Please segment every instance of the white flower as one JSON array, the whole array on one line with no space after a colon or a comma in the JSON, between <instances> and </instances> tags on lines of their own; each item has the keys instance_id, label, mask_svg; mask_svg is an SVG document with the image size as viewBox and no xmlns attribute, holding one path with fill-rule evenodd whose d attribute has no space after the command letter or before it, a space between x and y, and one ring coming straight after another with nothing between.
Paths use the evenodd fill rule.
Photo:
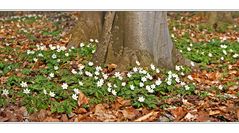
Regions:
<instances>
[{"instance_id":1,"label":"white flower","mask_svg":"<svg viewBox=\"0 0 239 133\"><path fill-rule=\"evenodd\" d=\"M109 87L112 87L112 84L111 83L107 83L108 88Z\"/></svg>"},{"instance_id":2,"label":"white flower","mask_svg":"<svg viewBox=\"0 0 239 133\"><path fill-rule=\"evenodd\" d=\"M150 93L154 93L154 91L155 90L151 89L147 91Z\"/></svg>"},{"instance_id":3,"label":"white flower","mask_svg":"<svg viewBox=\"0 0 239 133\"><path fill-rule=\"evenodd\" d=\"M49 77L53 78L54 77L54 73L50 73L49 76Z\"/></svg>"},{"instance_id":4,"label":"white flower","mask_svg":"<svg viewBox=\"0 0 239 133\"><path fill-rule=\"evenodd\" d=\"M147 78L146 77L142 77L141 80L142 82L146 82L147 80Z\"/></svg>"},{"instance_id":5,"label":"white flower","mask_svg":"<svg viewBox=\"0 0 239 133\"><path fill-rule=\"evenodd\" d=\"M110 87L108 87L107 90L109 92L111 92L112 88Z\"/></svg>"},{"instance_id":6,"label":"white flower","mask_svg":"<svg viewBox=\"0 0 239 133\"><path fill-rule=\"evenodd\" d=\"M8 43L4 44L7 46L10 46L10 44Z\"/></svg>"},{"instance_id":7,"label":"white flower","mask_svg":"<svg viewBox=\"0 0 239 133\"><path fill-rule=\"evenodd\" d=\"M59 48L61 51L65 51L66 49L66 47L65 46L62 46ZM72 47L71 46L71 48L72 48Z\"/></svg>"},{"instance_id":8,"label":"white flower","mask_svg":"<svg viewBox=\"0 0 239 133\"><path fill-rule=\"evenodd\" d=\"M191 88L187 85L185 85L185 90L189 90Z\"/></svg>"},{"instance_id":9,"label":"white flower","mask_svg":"<svg viewBox=\"0 0 239 133\"><path fill-rule=\"evenodd\" d=\"M151 88L148 84L146 87L146 91L147 89L149 91Z\"/></svg>"},{"instance_id":10,"label":"white flower","mask_svg":"<svg viewBox=\"0 0 239 133\"><path fill-rule=\"evenodd\" d=\"M176 77L175 80L177 83L180 83L180 81L179 77Z\"/></svg>"},{"instance_id":11,"label":"white flower","mask_svg":"<svg viewBox=\"0 0 239 133\"><path fill-rule=\"evenodd\" d=\"M227 51L225 50L223 50L223 52L226 56L227 55Z\"/></svg>"},{"instance_id":12,"label":"white flower","mask_svg":"<svg viewBox=\"0 0 239 133\"><path fill-rule=\"evenodd\" d=\"M71 72L74 74L77 74L77 71L74 69L73 68Z\"/></svg>"},{"instance_id":13,"label":"white flower","mask_svg":"<svg viewBox=\"0 0 239 133\"><path fill-rule=\"evenodd\" d=\"M57 59L57 62L60 62L60 59Z\"/></svg>"},{"instance_id":14,"label":"white flower","mask_svg":"<svg viewBox=\"0 0 239 133\"><path fill-rule=\"evenodd\" d=\"M96 43L100 43L99 42L96 38L95 41Z\"/></svg>"},{"instance_id":15,"label":"white flower","mask_svg":"<svg viewBox=\"0 0 239 133\"><path fill-rule=\"evenodd\" d=\"M177 78L178 76L178 75L174 73L173 72L172 77Z\"/></svg>"},{"instance_id":16,"label":"white flower","mask_svg":"<svg viewBox=\"0 0 239 133\"><path fill-rule=\"evenodd\" d=\"M97 81L97 87L99 87L103 86L104 82L104 80L103 79L99 79L101 80Z\"/></svg>"},{"instance_id":17,"label":"white flower","mask_svg":"<svg viewBox=\"0 0 239 133\"><path fill-rule=\"evenodd\" d=\"M158 87L162 82L160 78L159 77L158 80L155 81L155 83Z\"/></svg>"},{"instance_id":18,"label":"white flower","mask_svg":"<svg viewBox=\"0 0 239 133\"><path fill-rule=\"evenodd\" d=\"M126 82L122 82L121 86L122 84L122 86L126 86Z\"/></svg>"},{"instance_id":19,"label":"white flower","mask_svg":"<svg viewBox=\"0 0 239 133\"><path fill-rule=\"evenodd\" d=\"M190 47L194 46L192 45L194 44L190 43Z\"/></svg>"},{"instance_id":20,"label":"white flower","mask_svg":"<svg viewBox=\"0 0 239 133\"><path fill-rule=\"evenodd\" d=\"M60 68L58 66L54 66L54 70L58 70Z\"/></svg>"},{"instance_id":21,"label":"white flower","mask_svg":"<svg viewBox=\"0 0 239 133\"><path fill-rule=\"evenodd\" d=\"M79 89L75 88L72 90L76 93L74 94L79 94L79 92L80 94Z\"/></svg>"},{"instance_id":22,"label":"white flower","mask_svg":"<svg viewBox=\"0 0 239 133\"><path fill-rule=\"evenodd\" d=\"M39 57L43 57L43 54L41 53L38 54Z\"/></svg>"},{"instance_id":23,"label":"white flower","mask_svg":"<svg viewBox=\"0 0 239 133\"><path fill-rule=\"evenodd\" d=\"M50 91L49 94L51 97L55 97L55 93Z\"/></svg>"},{"instance_id":24,"label":"white flower","mask_svg":"<svg viewBox=\"0 0 239 133\"><path fill-rule=\"evenodd\" d=\"M3 95L7 96L9 93L9 91L5 89L4 88L2 95Z\"/></svg>"},{"instance_id":25,"label":"white flower","mask_svg":"<svg viewBox=\"0 0 239 133\"><path fill-rule=\"evenodd\" d=\"M235 54L234 53L233 58L235 58L239 57L239 54Z\"/></svg>"},{"instance_id":26,"label":"white flower","mask_svg":"<svg viewBox=\"0 0 239 133\"><path fill-rule=\"evenodd\" d=\"M57 57L56 54L53 54L52 57L54 59L58 58Z\"/></svg>"},{"instance_id":27,"label":"white flower","mask_svg":"<svg viewBox=\"0 0 239 133\"><path fill-rule=\"evenodd\" d=\"M187 84L185 82L181 82L180 85L183 86Z\"/></svg>"},{"instance_id":28,"label":"white flower","mask_svg":"<svg viewBox=\"0 0 239 133\"><path fill-rule=\"evenodd\" d=\"M93 50L92 51L91 53L95 53L97 51Z\"/></svg>"},{"instance_id":29,"label":"white flower","mask_svg":"<svg viewBox=\"0 0 239 133\"><path fill-rule=\"evenodd\" d=\"M152 63L150 66L152 70L155 70L155 67Z\"/></svg>"},{"instance_id":30,"label":"white flower","mask_svg":"<svg viewBox=\"0 0 239 133\"><path fill-rule=\"evenodd\" d=\"M144 85L143 81L142 83L141 81L139 84L140 87L143 87Z\"/></svg>"},{"instance_id":31,"label":"white flower","mask_svg":"<svg viewBox=\"0 0 239 133\"><path fill-rule=\"evenodd\" d=\"M77 83L81 86L83 86L83 82L80 81Z\"/></svg>"},{"instance_id":32,"label":"white flower","mask_svg":"<svg viewBox=\"0 0 239 133\"><path fill-rule=\"evenodd\" d=\"M147 73L146 78L148 78L150 80L154 79L153 78L149 73Z\"/></svg>"},{"instance_id":33,"label":"white flower","mask_svg":"<svg viewBox=\"0 0 239 133\"><path fill-rule=\"evenodd\" d=\"M136 68L135 66L133 69L134 72L137 72L138 70L137 66Z\"/></svg>"},{"instance_id":34,"label":"white flower","mask_svg":"<svg viewBox=\"0 0 239 133\"><path fill-rule=\"evenodd\" d=\"M21 87L25 88L28 87L27 82L21 82L20 86L21 84Z\"/></svg>"},{"instance_id":35,"label":"white flower","mask_svg":"<svg viewBox=\"0 0 239 133\"><path fill-rule=\"evenodd\" d=\"M171 34L171 37L174 38L175 37L174 34Z\"/></svg>"},{"instance_id":36,"label":"white flower","mask_svg":"<svg viewBox=\"0 0 239 133\"><path fill-rule=\"evenodd\" d=\"M187 47L187 51L191 51L191 48L189 47Z\"/></svg>"},{"instance_id":37,"label":"white flower","mask_svg":"<svg viewBox=\"0 0 239 133\"><path fill-rule=\"evenodd\" d=\"M107 74L103 74L103 78L106 79L108 78L108 75Z\"/></svg>"},{"instance_id":38,"label":"white flower","mask_svg":"<svg viewBox=\"0 0 239 133\"><path fill-rule=\"evenodd\" d=\"M212 53L209 53L208 56L211 57L213 56Z\"/></svg>"},{"instance_id":39,"label":"white flower","mask_svg":"<svg viewBox=\"0 0 239 133\"><path fill-rule=\"evenodd\" d=\"M120 77L121 76L120 72L115 72L114 76L116 77Z\"/></svg>"},{"instance_id":40,"label":"white flower","mask_svg":"<svg viewBox=\"0 0 239 133\"><path fill-rule=\"evenodd\" d=\"M153 89L156 87L153 83L150 87Z\"/></svg>"},{"instance_id":41,"label":"white flower","mask_svg":"<svg viewBox=\"0 0 239 133\"><path fill-rule=\"evenodd\" d=\"M145 70L139 70L139 73L142 74L146 74L148 72Z\"/></svg>"},{"instance_id":42,"label":"white flower","mask_svg":"<svg viewBox=\"0 0 239 133\"><path fill-rule=\"evenodd\" d=\"M184 76L185 75L182 71L180 74L180 75Z\"/></svg>"},{"instance_id":43,"label":"white flower","mask_svg":"<svg viewBox=\"0 0 239 133\"><path fill-rule=\"evenodd\" d=\"M39 60L37 58L33 58L33 61L36 62Z\"/></svg>"},{"instance_id":44,"label":"white flower","mask_svg":"<svg viewBox=\"0 0 239 133\"><path fill-rule=\"evenodd\" d=\"M171 79L170 81L169 79L167 82L168 85L171 85L172 83Z\"/></svg>"},{"instance_id":45,"label":"white flower","mask_svg":"<svg viewBox=\"0 0 239 133\"><path fill-rule=\"evenodd\" d=\"M96 71L102 71L102 68L100 66L96 66Z\"/></svg>"},{"instance_id":46,"label":"white flower","mask_svg":"<svg viewBox=\"0 0 239 133\"><path fill-rule=\"evenodd\" d=\"M138 99L139 102L144 102L145 98L142 96L141 95Z\"/></svg>"},{"instance_id":47,"label":"white flower","mask_svg":"<svg viewBox=\"0 0 239 133\"><path fill-rule=\"evenodd\" d=\"M98 77L96 76L94 76L94 79L98 80Z\"/></svg>"},{"instance_id":48,"label":"white flower","mask_svg":"<svg viewBox=\"0 0 239 133\"><path fill-rule=\"evenodd\" d=\"M92 39L90 39L90 42L94 42L94 40Z\"/></svg>"},{"instance_id":49,"label":"white flower","mask_svg":"<svg viewBox=\"0 0 239 133\"><path fill-rule=\"evenodd\" d=\"M157 67L156 72L156 73L160 73L160 71Z\"/></svg>"},{"instance_id":50,"label":"white flower","mask_svg":"<svg viewBox=\"0 0 239 133\"><path fill-rule=\"evenodd\" d=\"M56 48L56 46L49 45L49 46L51 50L55 50Z\"/></svg>"},{"instance_id":51,"label":"white flower","mask_svg":"<svg viewBox=\"0 0 239 133\"><path fill-rule=\"evenodd\" d=\"M68 57L69 55L69 53L65 53L65 56Z\"/></svg>"},{"instance_id":52,"label":"white flower","mask_svg":"<svg viewBox=\"0 0 239 133\"><path fill-rule=\"evenodd\" d=\"M134 85L130 85L130 89L133 90L135 89Z\"/></svg>"},{"instance_id":53,"label":"white flower","mask_svg":"<svg viewBox=\"0 0 239 133\"><path fill-rule=\"evenodd\" d=\"M140 62L138 61L136 61L136 63L139 67L140 66Z\"/></svg>"},{"instance_id":54,"label":"white flower","mask_svg":"<svg viewBox=\"0 0 239 133\"><path fill-rule=\"evenodd\" d=\"M191 80L193 80L193 77L190 75L188 75L187 78Z\"/></svg>"},{"instance_id":55,"label":"white flower","mask_svg":"<svg viewBox=\"0 0 239 133\"><path fill-rule=\"evenodd\" d=\"M67 83L63 83L62 86L63 89L67 89L68 88L68 84Z\"/></svg>"},{"instance_id":56,"label":"white flower","mask_svg":"<svg viewBox=\"0 0 239 133\"><path fill-rule=\"evenodd\" d=\"M30 54L34 54L36 52L29 50L27 50L27 54L29 55Z\"/></svg>"},{"instance_id":57,"label":"white flower","mask_svg":"<svg viewBox=\"0 0 239 133\"><path fill-rule=\"evenodd\" d=\"M84 47L86 45L84 43L80 43L80 47Z\"/></svg>"},{"instance_id":58,"label":"white flower","mask_svg":"<svg viewBox=\"0 0 239 133\"><path fill-rule=\"evenodd\" d=\"M44 88L43 92L46 96L47 92Z\"/></svg>"},{"instance_id":59,"label":"white flower","mask_svg":"<svg viewBox=\"0 0 239 133\"><path fill-rule=\"evenodd\" d=\"M73 94L72 97L74 100L77 100L78 98L77 94Z\"/></svg>"},{"instance_id":60,"label":"white flower","mask_svg":"<svg viewBox=\"0 0 239 133\"><path fill-rule=\"evenodd\" d=\"M195 64L195 63L191 61L191 66L193 66L194 68Z\"/></svg>"},{"instance_id":61,"label":"white flower","mask_svg":"<svg viewBox=\"0 0 239 133\"><path fill-rule=\"evenodd\" d=\"M123 77L121 76L117 78L120 80L123 80Z\"/></svg>"},{"instance_id":62,"label":"white flower","mask_svg":"<svg viewBox=\"0 0 239 133\"><path fill-rule=\"evenodd\" d=\"M180 66L177 66L176 64L175 69L176 71L180 71Z\"/></svg>"},{"instance_id":63,"label":"white flower","mask_svg":"<svg viewBox=\"0 0 239 133\"><path fill-rule=\"evenodd\" d=\"M88 64L89 66L93 66L93 62L89 62Z\"/></svg>"},{"instance_id":64,"label":"white flower","mask_svg":"<svg viewBox=\"0 0 239 133\"><path fill-rule=\"evenodd\" d=\"M172 75L172 71L168 71L168 75Z\"/></svg>"},{"instance_id":65,"label":"white flower","mask_svg":"<svg viewBox=\"0 0 239 133\"><path fill-rule=\"evenodd\" d=\"M130 72L128 72L127 75L128 79L129 78L132 76Z\"/></svg>"},{"instance_id":66,"label":"white flower","mask_svg":"<svg viewBox=\"0 0 239 133\"><path fill-rule=\"evenodd\" d=\"M83 70L85 66L84 65L80 65L78 66L79 70Z\"/></svg>"},{"instance_id":67,"label":"white flower","mask_svg":"<svg viewBox=\"0 0 239 133\"><path fill-rule=\"evenodd\" d=\"M26 89L23 90L23 93L28 94L30 93L30 90L26 88Z\"/></svg>"},{"instance_id":68,"label":"white flower","mask_svg":"<svg viewBox=\"0 0 239 133\"><path fill-rule=\"evenodd\" d=\"M227 40L227 37L225 35L224 37L220 37L221 41L223 41Z\"/></svg>"},{"instance_id":69,"label":"white flower","mask_svg":"<svg viewBox=\"0 0 239 133\"><path fill-rule=\"evenodd\" d=\"M96 75L98 75L101 74L97 71L96 70L94 74Z\"/></svg>"},{"instance_id":70,"label":"white flower","mask_svg":"<svg viewBox=\"0 0 239 133\"><path fill-rule=\"evenodd\" d=\"M224 57L219 58L222 60L224 60Z\"/></svg>"},{"instance_id":71,"label":"white flower","mask_svg":"<svg viewBox=\"0 0 239 133\"><path fill-rule=\"evenodd\" d=\"M220 47L225 49L226 47L227 49L227 45L220 45Z\"/></svg>"},{"instance_id":72,"label":"white flower","mask_svg":"<svg viewBox=\"0 0 239 133\"><path fill-rule=\"evenodd\" d=\"M117 94L118 93L114 90L112 90L112 93L115 97Z\"/></svg>"},{"instance_id":73,"label":"white flower","mask_svg":"<svg viewBox=\"0 0 239 133\"><path fill-rule=\"evenodd\" d=\"M90 77L94 76L90 73L91 72L86 71L85 70L85 74Z\"/></svg>"},{"instance_id":74,"label":"white flower","mask_svg":"<svg viewBox=\"0 0 239 133\"><path fill-rule=\"evenodd\" d=\"M219 85L219 87L218 87L221 91L223 89L223 85Z\"/></svg>"},{"instance_id":75,"label":"white flower","mask_svg":"<svg viewBox=\"0 0 239 133\"><path fill-rule=\"evenodd\" d=\"M115 87L113 88L117 88L117 85L116 84L112 85Z\"/></svg>"}]
</instances>

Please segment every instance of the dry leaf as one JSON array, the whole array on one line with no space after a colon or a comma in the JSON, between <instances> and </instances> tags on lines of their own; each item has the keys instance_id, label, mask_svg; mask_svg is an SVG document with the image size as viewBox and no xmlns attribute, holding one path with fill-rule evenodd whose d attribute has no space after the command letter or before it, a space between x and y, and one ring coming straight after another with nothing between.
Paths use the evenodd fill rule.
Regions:
<instances>
[{"instance_id":1,"label":"dry leaf","mask_svg":"<svg viewBox=\"0 0 239 133\"><path fill-rule=\"evenodd\" d=\"M217 110L213 111L209 111L209 115L213 115L220 114L220 110Z\"/></svg>"},{"instance_id":2,"label":"dry leaf","mask_svg":"<svg viewBox=\"0 0 239 133\"><path fill-rule=\"evenodd\" d=\"M176 121L178 121L182 118L187 114L187 112L184 108L180 107L179 107L175 109L173 109L172 108L171 113L176 119Z\"/></svg>"},{"instance_id":3,"label":"dry leaf","mask_svg":"<svg viewBox=\"0 0 239 133\"><path fill-rule=\"evenodd\" d=\"M204 122L209 121L209 114L208 113L204 111L200 111L198 114L198 116L196 120L196 121L200 122Z\"/></svg>"},{"instance_id":4,"label":"dry leaf","mask_svg":"<svg viewBox=\"0 0 239 133\"><path fill-rule=\"evenodd\" d=\"M90 103L89 102L87 97L80 91L79 90L78 102L78 106L81 107L81 105L86 104Z\"/></svg>"},{"instance_id":5,"label":"dry leaf","mask_svg":"<svg viewBox=\"0 0 239 133\"><path fill-rule=\"evenodd\" d=\"M135 122L139 122L144 121L151 117L152 116L154 116L158 114L158 112L153 111L135 120Z\"/></svg>"}]
</instances>

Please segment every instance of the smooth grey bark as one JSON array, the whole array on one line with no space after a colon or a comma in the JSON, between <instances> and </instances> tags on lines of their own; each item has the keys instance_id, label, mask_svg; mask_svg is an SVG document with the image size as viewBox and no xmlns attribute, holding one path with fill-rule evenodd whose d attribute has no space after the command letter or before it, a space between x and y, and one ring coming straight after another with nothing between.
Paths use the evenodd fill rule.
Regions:
<instances>
[{"instance_id":1,"label":"smooth grey bark","mask_svg":"<svg viewBox=\"0 0 239 133\"><path fill-rule=\"evenodd\" d=\"M136 60L140 61L142 65L146 66L152 63L156 64L156 65L165 67L170 68L174 68L176 63L181 63L185 64L187 62L182 57L177 51L174 46L170 37L167 22L167 12L120 12L116 13L114 25L113 24L111 47L113 49L107 50L112 52L108 52L112 55L108 55L107 63L113 63L126 65L129 64L134 64Z\"/></svg>"},{"instance_id":2,"label":"smooth grey bark","mask_svg":"<svg viewBox=\"0 0 239 133\"><path fill-rule=\"evenodd\" d=\"M93 60L97 64L108 63L112 63L117 64L119 69L124 69L128 67L126 66L134 65L136 60L140 61L143 66L146 66L152 63L156 65L164 67L173 69L176 63L183 64L188 64L188 61L184 59L174 46L170 37L167 22L167 12L117 12L115 13L108 14L109 16L104 18L102 26L103 31L102 32L100 38L95 37L100 40L101 40L98 46ZM86 31L77 26L74 30L78 31L82 30L86 34L87 30L93 30L94 26L90 27L88 26ZM91 16L88 20L97 25L97 22ZM72 36L78 36L81 34L74 34L74 32ZM107 36L103 35L107 31ZM108 41L104 41L109 36ZM84 21L80 23L85 23ZM107 50L103 49L107 48Z\"/></svg>"}]
</instances>

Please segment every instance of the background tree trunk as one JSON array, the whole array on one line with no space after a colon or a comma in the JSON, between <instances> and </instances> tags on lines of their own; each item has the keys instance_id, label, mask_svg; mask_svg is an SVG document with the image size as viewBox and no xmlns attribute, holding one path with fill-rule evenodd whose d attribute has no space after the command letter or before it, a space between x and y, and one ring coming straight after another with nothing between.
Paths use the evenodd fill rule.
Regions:
<instances>
[{"instance_id":1,"label":"background tree trunk","mask_svg":"<svg viewBox=\"0 0 239 133\"><path fill-rule=\"evenodd\" d=\"M167 12L115 12L117 13L112 13L107 17L105 17L103 26L102 23L104 21L99 21L98 18L94 19L85 15L86 19L81 19L79 23L85 23L88 21L94 25L102 25L101 30L95 30L98 31L102 31L104 28L99 40L101 40L98 46L93 60L96 64L107 63L113 63L117 64L119 69L124 69L130 65L134 65L136 60L140 61L142 66L146 66L152 63L156 65L168 68L173 69L176 63L183 64L189 64L189 61L182 58L181 54L177 51L172 42L170 37L167 22ZM87 32L94 30L96 27L92 26L85 28L81 26L77 26L74 30L72 37L75 36L77 41L74 45L78 43L85 40L89 35L92 38L98 38L100 34L90 34ZM102 34L107 32L107 36L110 37L108 41L104 42L106 36ZM101 14L100 12L89 13L92 15ZM86 37L81 39L80 35ZM105 52L102 57L102 51ZM107 48L107 50L103 50L103 48Z\"/></svg>"},{"instance_id":2,"label":"background tree trunk","mask_svg":"<svg viewBox=\"0 0 239 133\"><path fill-rule=\"evenodd\" d=\"M68 45L68 47L73 47L71 46L78 47L80 43L81 42L89 41L89 39L93 38L100 38L100 36L102 31L103 25L103 17L104 13L102 12L92 12L86 11L84 12L79 12L78 17L78 21L75 27L71 32L72 34L70 41Z\"/></svg>"}]
</instances>

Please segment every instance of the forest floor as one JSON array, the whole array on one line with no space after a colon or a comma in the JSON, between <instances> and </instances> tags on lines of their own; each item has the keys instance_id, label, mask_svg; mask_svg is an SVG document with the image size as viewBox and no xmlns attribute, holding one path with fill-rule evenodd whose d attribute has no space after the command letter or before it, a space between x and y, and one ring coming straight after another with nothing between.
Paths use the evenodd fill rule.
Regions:
<instances>
[{"instance_id":1,"label":"forest floor","mask_svg":"<svg viewBox=\"0 0 239 133\"><path fill-rule=\"evenodd\" d=\"M112 64L107 64L100 66L96 66L90 61L99 41L93 38L87 42L82 42L79 48L74 48L66 49L66 46L71 36L70 31L77 20L75 13L66 12L68 13L54 13L43 15L32 15L16 16L0 18L0 105L0 122L7 122L96 122L100 121L109 122L129 121L138 122L234 122L239 121L239 24L239 18L235 18L235 24L224 24L219 27L210 27L206 22L207 19L198 14L188 13L170 12L168 16L169 27L172 39L174 43L185 58L191 59L191 66L199 66L191 68L186 66L175 66L175 70L168 70L155 66L152 64L148 67L141 67L139 62L127 71L121 72L115 72L116 65Z\"/></svg>"}]
</instances>

